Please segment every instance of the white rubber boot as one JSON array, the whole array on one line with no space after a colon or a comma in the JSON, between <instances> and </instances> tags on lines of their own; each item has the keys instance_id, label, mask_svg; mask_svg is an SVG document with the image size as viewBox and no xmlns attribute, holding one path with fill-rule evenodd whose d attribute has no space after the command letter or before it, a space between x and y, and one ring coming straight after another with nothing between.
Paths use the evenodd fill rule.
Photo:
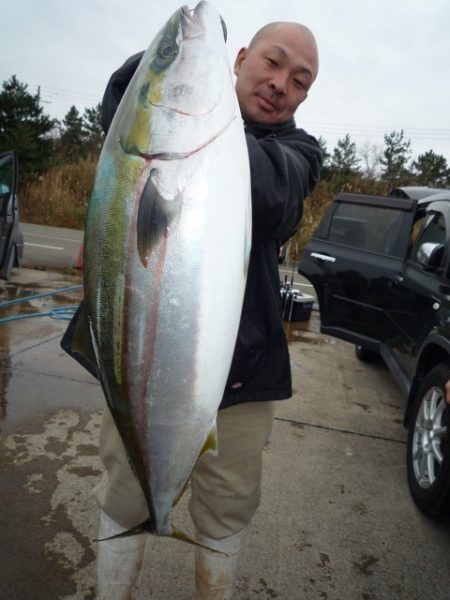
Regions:
<instances>
[{"instance_id":1,"label":"white rubber boot","mask_svg":"<svg viewBox=\"0 0 450 600\"><path fill-rule=\"evenodd\" d=\"M233 598L237 573L241 544L245 531L244 530L232 536L216 540L200 535L197 536L197 541L220 552L216 552L199 547L195 547L195 564L196 600L230 600Z\"/></svg>"},{"instance_id":2,"label":"white rubber boot","mask_svg":"<svg viewBox=\"0 0 450 600\"><path fill-rule=\"evenodd\" d=\"M98 593L97 600L127 600L131 599L132 588L138 576L142 563L147 535L143 534L107 541L98 541L97 569ZM114 521L105 513L101 510L99 532L98 536L99 540L113 536L123 532L126 529Z\"/></svg>"}]
</instances>

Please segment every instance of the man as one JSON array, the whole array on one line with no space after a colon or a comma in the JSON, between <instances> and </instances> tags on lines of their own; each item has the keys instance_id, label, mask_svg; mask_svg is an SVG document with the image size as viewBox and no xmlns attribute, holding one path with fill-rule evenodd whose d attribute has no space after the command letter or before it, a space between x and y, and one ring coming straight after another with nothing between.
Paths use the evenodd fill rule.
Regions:
<instances>
[{"instance_id":1,"label":"man","mask_svg":"<svg viewBox=\"0 0 450 600\"><path fill-rule=\"evenodd\" d=\"M253 225L252 244L246 291L238 337L228 380L218 415L219 456L204 455L198 462L191 477L192 492L189 508L200 544L220 551L214 552L198 546L195 551L196 600L228 600L232 598L242 537L259 503L260 497L262 450L271 433L275 401L292 396L289 354L281 319L278 266L278 247L296 231L302 215L303 199L311 192L319 177L321 158L319 146L315 139L295 127L293 116L298 106L305 100L318 72L318 54L315 40L308 28L295 23L271 23L258 32L248 47L239 51L234 66L237 96L244 121L251 168ZM102 510L99 538L109 537L140 523L147 517L147 508L140 487L129 466L124 448L110 414L107 409L100 434L100 454L107 472L94 493ZM100 542L98 561L99 599L128 599L141 564L146 535ZM111 78L103 99L102 114L104 126L108 128L121 97L142 55L136 55L127 61Z\"/></svg>"}]
</instances>

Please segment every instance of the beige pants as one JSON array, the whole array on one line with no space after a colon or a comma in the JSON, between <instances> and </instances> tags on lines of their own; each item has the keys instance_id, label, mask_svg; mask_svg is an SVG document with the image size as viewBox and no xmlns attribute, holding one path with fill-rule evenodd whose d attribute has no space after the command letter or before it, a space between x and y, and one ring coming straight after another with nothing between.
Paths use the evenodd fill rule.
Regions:
<instances>
[{"instance_id":1,"label":"beige pants","mask_svg":"<svg viewBox=\"0 0 450 600\"><path fill-rule=\"evenodd\" d=\"M203 535L215 539L220 539L237 533L248 525L259 504L261 493L262 451L271 434L274 412L274 402L252 402L238 405L219 411L217 421L219 453L217 457L206 454L200 458L191 476L191 494L189 509L196 530ZM130 528L144 521L148 515L145 499L140 486L129 465L125 449L109 410L105 409L100 433L99 450L105 469L103 479L94 490L94 495L101 508L113 519L124 527Z\"/></svg>"}]
</instances>

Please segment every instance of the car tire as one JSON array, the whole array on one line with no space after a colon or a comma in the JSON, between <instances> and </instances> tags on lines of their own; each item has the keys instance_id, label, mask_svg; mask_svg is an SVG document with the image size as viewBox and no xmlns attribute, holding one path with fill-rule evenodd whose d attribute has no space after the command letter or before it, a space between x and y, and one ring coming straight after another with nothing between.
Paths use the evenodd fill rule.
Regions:
<instances>
[{"instance_id":1,"label":"car tire","mask_svg":"<svg viewBox=\"0 0 450 600\"><path fill-rule=\"evenodd\" d=\"M377 352L363 347L356 344L355 349L355 353L358 359L363 362L371 363L380 362L381 358L380 354Z\"/></svg>"},{"instance_id":2,"label":"car tire","mask_svg":"<svg viewBox=\"0 0 450 600\"><path fill-rule=\"evenodd\" d=\"M414 501L421 511L431 517L437 517L448 514L450 510L450 406L446 403L445 384L450 378L450 368L443 364L435 367L426 376L417 393L414 401L408 433L407 452L407 471L409 488Z\"/></svg>"}]
</instances>

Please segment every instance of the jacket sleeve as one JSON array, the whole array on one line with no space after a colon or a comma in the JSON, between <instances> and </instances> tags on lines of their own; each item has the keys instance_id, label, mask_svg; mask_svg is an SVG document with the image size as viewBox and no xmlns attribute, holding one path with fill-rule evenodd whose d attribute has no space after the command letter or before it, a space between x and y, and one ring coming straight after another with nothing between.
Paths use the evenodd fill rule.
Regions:
<instances>
[{"instance_id":1,"label":"jacket sleeve","mask_svg":"<svg viewBox=\"0 0 450 600\"><path fill-rule=\"evenodd\" d=\"M141 60L144 52L140 52L130 57L119 69L117 69L111 76L108 83L102 100L101 109L101 117L103 129L106 135L108 131L115 113L119 105L125 91Z\"/></svg>"},{"instance_id":2,"label":"jacket sleeve","mask_svg":"<svg viewBox=\"0 0 450 600\"><path fill-rule=\"evenodd\" d=\"M277 239L284 242L296 232L303 213L303 200L311 193L319 179L321 163L321 152L319 144L314 137L308 135L304 130L296 130L287 136L269 136L257 139L252 133L246 133L251 173L253 237L263 239Z\"/></svg>"}]
</instances>

